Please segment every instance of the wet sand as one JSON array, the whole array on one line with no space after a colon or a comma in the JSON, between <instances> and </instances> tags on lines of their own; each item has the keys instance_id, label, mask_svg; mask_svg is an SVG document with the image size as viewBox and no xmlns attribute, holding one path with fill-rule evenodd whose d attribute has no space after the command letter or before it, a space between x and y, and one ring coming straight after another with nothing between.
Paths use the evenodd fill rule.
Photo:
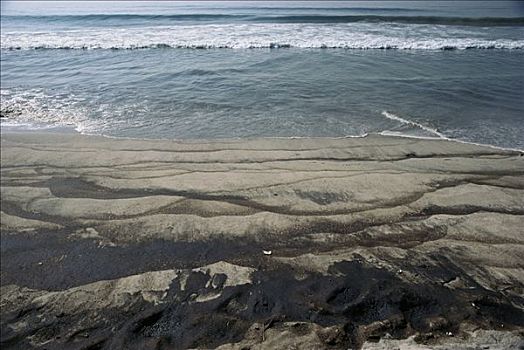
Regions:
<instances>
[{"instance_id":1,"label":"wet sand","mask_svg":"<svg viewBox=\"0 0 524 350\"><path fill-rule=\"evenodd\" d=\"M425 349L503 349L524 347L524 157L522 153L448 141L376 136L336 139L267 139L175 142L115 139L55 133L3 133L2 138L1 278L1 346L7 349L174 349L199 348L242 349Z\"/></svg>"}]
</instances>

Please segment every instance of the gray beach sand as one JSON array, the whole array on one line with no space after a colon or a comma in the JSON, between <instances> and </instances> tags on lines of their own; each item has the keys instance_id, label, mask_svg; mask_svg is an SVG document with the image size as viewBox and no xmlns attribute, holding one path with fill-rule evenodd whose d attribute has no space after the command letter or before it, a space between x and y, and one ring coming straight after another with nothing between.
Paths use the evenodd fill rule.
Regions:
<instances>
[{"instance_id":1,"label":"gray beach sand","mask_svg":"<svg viewBox=\"0 0 524 350\"><path fill-rule=\"evenodd\" d=\"M176 142L116 139L55 133L3 133L1 140L1 344L3 349L155 349L210 348L231 349L503 349L524 347L524 158L522 153L448 141L378 136L335 139L267 139Z\"/></svg>"}]
</instances>

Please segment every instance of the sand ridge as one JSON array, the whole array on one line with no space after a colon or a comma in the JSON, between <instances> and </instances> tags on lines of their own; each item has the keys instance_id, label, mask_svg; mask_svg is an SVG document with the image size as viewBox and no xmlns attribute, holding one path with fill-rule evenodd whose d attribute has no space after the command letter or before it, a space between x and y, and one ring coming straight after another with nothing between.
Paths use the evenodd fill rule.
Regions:
<instances>
[{"instance_id":1,"label":"sand ridge","mask_svg":"<svg viewBox=\"0 0 524 350\"><path fill-rule=\"evenodd\" d=\"M51 133L2 133L2 274L2 345L8 348L33 347L64 348L294 348L363 348L464 346L471 338L480 346L518 346L524 330L524 156L519 152L440 140L412 139L372 135L364 138L270 139L191 141L161 141L118 139Z\"/></svg>"}]
</instances>

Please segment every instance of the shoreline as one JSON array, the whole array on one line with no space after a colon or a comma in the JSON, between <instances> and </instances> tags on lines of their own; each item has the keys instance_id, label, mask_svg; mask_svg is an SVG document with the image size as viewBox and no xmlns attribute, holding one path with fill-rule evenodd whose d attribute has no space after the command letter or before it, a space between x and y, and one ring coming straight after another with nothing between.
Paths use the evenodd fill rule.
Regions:
<instances>
[{"instance_id":1,"label":"shoreline","mask_svg":"<svg viewBox=\"0 0 524 350\"><path fill-rule=\"evenodd\" d=\"M243 347L280 348L294 345L314 349L386 349L392 346L465 349L472 345L494 349L521 346L524 335L524 264L524 238L518 233L524 225L524 159L522 151L503 150L450 140L433 140L378 135L344 138L272 138L201 140L144 140L64 133L2 132L2 248L1 263L2 347L11 348L53 347L146 348L162 347L239 349Z\"/></svg>"},{"instance_id":2,"label":"shoreline","mask_svg":"<svg viewBox=\"0 0 524 350\"><path fill-rule=\"evenodd\" d=\"M82 132L73 127L61 126L49 126L49 128L27 129L9 130L0 132L2 134L34 133L53 134L73 134L90 137L100 137L112 139L117 139L147 141L161 141L184 142L214 142L235 141L265 139L269 140L276 139L281 139L285 140L290 139L340 139L363 138L377 136L412 139L429 140L438 140L454 142L462 144L472 145L491 148L504 151L524 152L524 148L505 147L450 138L444 135L440 137L422 136L411 135L393 132L387 130L379 132L367 133L360 135L331 136L276 136L272 137L268 136L256 137L209 138L144 138L136 137L116 136L101 134L91 134Z\"/></svg>"}]
</instances>

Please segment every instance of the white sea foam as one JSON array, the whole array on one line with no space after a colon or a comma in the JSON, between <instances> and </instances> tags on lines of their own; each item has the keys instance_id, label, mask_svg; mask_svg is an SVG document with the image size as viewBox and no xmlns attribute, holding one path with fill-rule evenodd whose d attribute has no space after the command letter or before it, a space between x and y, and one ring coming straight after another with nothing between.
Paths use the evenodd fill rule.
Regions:
<instances>
[{"instance_id":1,"label":"white sea foam","mask_svg":"<svg viewBox=\"0 0 524 350\"><path fill-rule=\"evenodd\" d=\"M448 138L436 129L429 127L417 122L400 117L399 116L387 111L383 111L381 114L388 119L396 121L402 124L409 125L423 130L439 138ZM389 131L383 131L383 134L389 133L389 135L398 135L402 134L397 132L387 130Z\"/></svg>"},{"instance_id":2,"label":"white sea foam","mask_svg":"<svg viewBox=\"0 0 524 350\"><path fill-rule=\"evenodd\" d=\"M81 100L73 95L56 97L48 95L43 91L38 89L22 90L0 89L0 94L2 97L0 106L3 116L0 121L0 125L7 128L40 129L46 129L52 127L71 127L80 132L83 132L89 129L91 124L84 108L79 107L78 104Z\"/></svg>"},{"instance_id":3,"label":"white sea foam","mask_svg":"<svg viewBox=\"0 0 524 350\"><path fill-rule=\"evenodd\" d=\"M188 25L127 28L104 28L39 32L9 32L4 30L1 35L1 49L33 49L37 48L60 49L125 49L148 48L229 48L233 49L289 47L304 48L322 48L427 50L450 49L524 49L524 41L520 38L504 38L494 37L492 33L485 28L464 29L459 27L451 28L444 26L416 24L365 23L321 24L287 23L232 23L226 24Z\"/></svg>"}]
</instances>

